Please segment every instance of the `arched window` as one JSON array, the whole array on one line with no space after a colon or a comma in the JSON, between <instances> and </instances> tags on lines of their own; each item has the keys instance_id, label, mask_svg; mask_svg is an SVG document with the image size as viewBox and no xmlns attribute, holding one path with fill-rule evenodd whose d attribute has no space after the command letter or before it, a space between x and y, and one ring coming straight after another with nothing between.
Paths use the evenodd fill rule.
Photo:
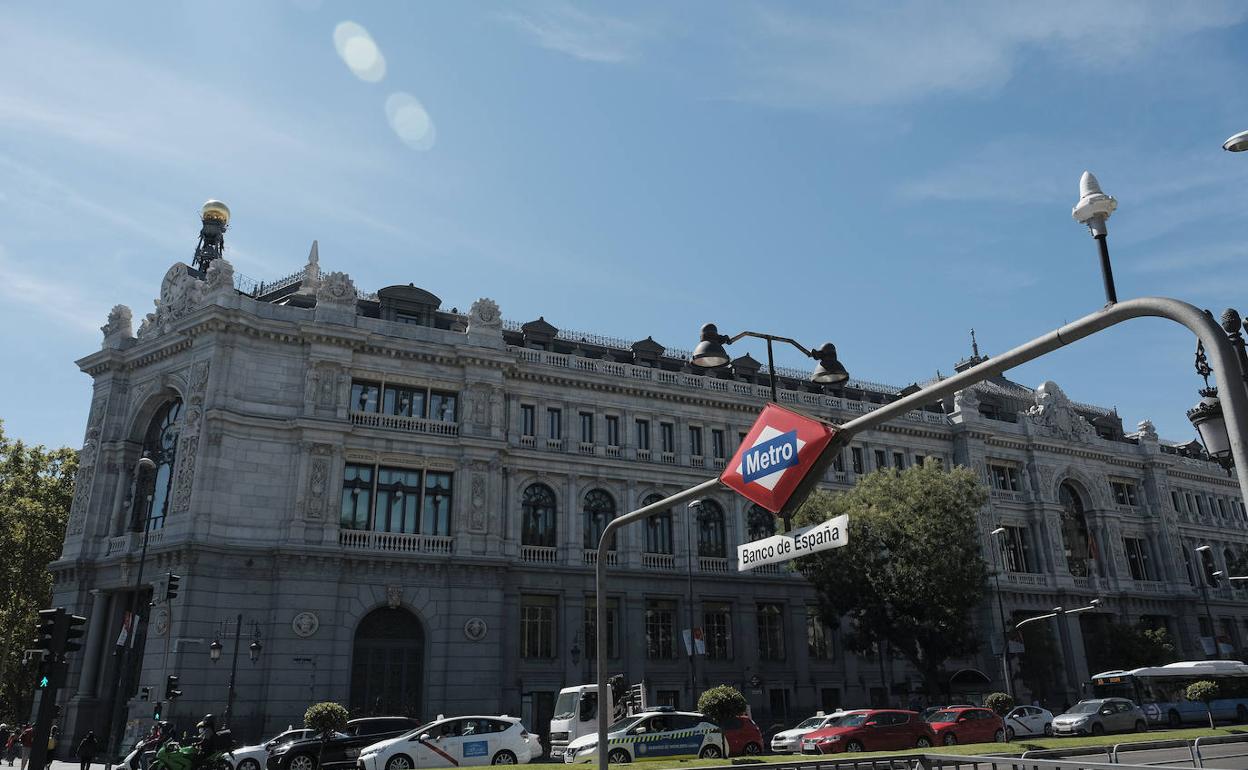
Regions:
<instances>
[{"instance_id":1,"label":"arched window","mask_svg":"<svg viewBox=\"0 0 1248 770\"><path fill-rule=\"evenodd\" d=\"M613 497L603 489L592 489L585 495L583 507L584 539L584 549L597 550L603 532L610 521L616 516L616 505ZM614 535L608 546L611 550L615 549Z\"/></svg>"},{"instance_id":2,"label":"arched window","mask_svg":"<svg viewBox=\"0 0 1248 770\"><path fill-rule=\"evenodd\" d=\"M698 556L722 558L726 556L726 542L725 521L723 509L714 500L704 500L699 507L698 516Z\"/></svg>"},{"instance_id":3,"label":"arched window","mask_svg":"<svg viewBox=\"0 0 1248 770\"><path fill-rule=\"evenodd\" d=\"M544 484L532 484L524 490L522 504L522 545L556 547L556 499L553 491Z\"/></svg>"},{"instance_id":4,"label":"arched window","mask_svg":"<svg viewBox=\"0 0 1248 770\"><path fill-rule=\"evenodd\" d=\"M364 617L357 628L354 640L349 703L352 715L390 715L421 716L423 687L424 631L420 620L408 610L401 608L379 608Z\"/></svg>"},{"instance_id":5,"label":"arched window","mask_svg":"<svg viewBox=\"0 0 1248 770\"><path fill-rule=\"evenodd\" d=\"M747 524L749 541L753 541L772 536L776 533L776 520L773 513L755 504L750 507L747 513Z\"/></svg>"},{"instance_id":6,"label":"arched window","mask_svg":"<svg viewBox=\"0 0 1248 770\"><path fill-rule=\"evenodd\" d=\"M1059 489L1059 500L1063 506L1061 517L1061 524L1065 553L1070 574L1077 577L1088 576L1089 568L1088 562L1091 557L1091 542L1086 522L1084 505L1080 496L1070 483L1062 483Z\"/></svg>"},{"instance_id":7,"label":"arched window","mask_svg":"<svg viewBox=\"0 0 1248 770\"><path fill-rule=\"evenodd\" d=\"M137 531L143 530L143 521L148 512L145 508L147 497L151 495L149 529L153 530L163 528L168 511L173 482L179 434L181 426L179 420L183 405L181 399L175 398L160 409L153 418L144 437L142 455L150 458L156 465L155 474L147 473L142 475L143 490L136 490L138 504L134 505L134 517L131 528Z\"/></svg>"},{"instance_id":8,"label":"arched window","mask_svg":"<svg viewBox=\"0 0 1248 770\"><path fill-rule=\"evenodd\" d=\"M645 540L645 552L656 554L674 554L672 530L673 525L671 508L668 508L660 513L654 514L646 519ZM642 501L642 508L663 500L663 495L651 494Z\"/></svg>"}]
</instances>

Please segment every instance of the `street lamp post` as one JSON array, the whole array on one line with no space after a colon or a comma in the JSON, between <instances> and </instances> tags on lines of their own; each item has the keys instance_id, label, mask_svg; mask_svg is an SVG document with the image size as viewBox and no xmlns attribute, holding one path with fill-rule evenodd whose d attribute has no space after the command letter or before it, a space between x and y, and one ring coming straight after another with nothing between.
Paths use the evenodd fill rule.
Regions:
<instances>
[{"instance_id":1,"label":"street lamp post","mask_svg":"<svg viewBox=\"0 0 1248 770\"><path fill-rule=\"evenodd\" d=\"M695 627L693 565L696 550L692 538L691 521L696 511L701 514L702 500L696 499L688 503L685 521L687 552L687 597L689 636L689 647L690 709L695 708L697 692L696 683L696 648Z\"/></svg>"},{"instance_id":2,"label":"street lamp post","mask_svg":"<svg viewBox=\"0 0 1248 770\"><path fill-rule=\"evenodd\" d=\"M691 364L706 368L714 368L726 365L731 361L724 347L746 337L764 339L767 343L767 358L772 402L779 403L773 352L773 342L785 342L799 350L805 355L820 362L812 373L811 381L822 384L838 385L848 381L849 374L838 360L835 346L829 341L817 349L807 348L791 338L750 331L744 331L734 336L720 334L715 324L709 323L702 326L699 343L691 356Z\"/></svg>"},{"instance_id":3,"label":"street lamp post","mask_svg":"<svg viewBox=\"0 0 1248 770\"><path fill-rule=\"evenodd\" d=\"M1072 217L1078 222L1087 226L1092 236L1098 243L1104 287L1108 305L1118 303L1107 244L1107 221L1116 209L1117 203L1115 197L1104 194L1096 177L1089 171L1084 171L1080 181L1080 198L1072 212Z\"/></svg>"},{"instance_id":4,"label":"street lamp post","mask_svg":"<svg viewBox=\"0 0 1248 770\"><path fill-rule=\"evenodd\" d=\"M1248 151L1248 131L1242 131L1228 138L1222 145L1224 150L1232 152L1241 152Z\"/></svg>"},{"instance_id":5,"label":"street lamp post","mask_svg":"<svg viewBox=\"0 0 1248 770\"><path fill-rule=\"evenodd\" d=\"M1221 659L1215 624L1211 612L1208 594L1208 581L1211 573L1207 572L1204 558L1207 554L1212 561L1212 548L1206 544L1195 548L1199 567L1198 580L1201 590L1206 619L1209 626L1213 657L1216 661ZM1221 573L1219 571L1211 574L1216 578Z\"/></svg>"},{"instance_id":6,"label":"street lamp post","mask_svg":"<svg viewBox=\"0 0 1248 770\"><path fill-rule=\"evenodd\" d=\"M237 615L230 676L227 693L227 702L222 721L224 727L228 727L233 708L241 632L243 617L241 613ZM253 627L252 640L248 647L250 660L254 664L258 659L262 648L259 625L253 621ZM217 637L209 646L210 660L214 663L220 660L223 646Z\"/></svg>"},{"instance_id":7,"label":"street lamp post","mask_svg":"<svg viewBox=\"0 0 1248 770\"><path fill-rule=\"evenodd\" d=\"M123 647L119 678L110 715L108 745L114 755L120 754L120 745L124 731L124 720L121 713L129 688L134 649L139 626L138 616L140 595L148 545L152 511L153 489L144 483L143 470L150 476L156 471L156 462L144 455L136 463L134 474L134 493L132 499L132 506L138 503L140 497L144 498L143 534L141 552L132 593L129 615L130 624L125 646Z\"/></svg>"},{"instance_id":8,"label":"street lamp post","mask_svg":"<svg viewBox=\"0 0 1248 770\"><path fill-rule=\"evenodd\" d=\"M1058 621L1063 653L1063 665L1066 681L1064 689L1069 696L1073 688L1074 695L1078 696L1078 683L1071 666L1073 655L1067 642L1069 631L1066 620L1067 616L1097 609L1101 603L1101 599L1092 599L1087 606L1067 610L1063 607L1055 607L1052 612L1024 619L1015 624L1014 628L1016 632L1028 623L1054 618Z\"/></svg>"},{"instance_id":9,"label":"street lamp post","mask_svg":"<svg viewBox=\"0 0 1248 770\"><path fill-rule=\"evenodd\" d=\"M1013 699L1013 683L1008 658L1008 628L1004 611L999 579L1000 574L1005 568L1004 550L1001 543L1007 530L1003 527L998 527L991 532L998 564L994 565L994 578L996 598L1002 632L1001 667L1007 694Z\"/></svg>"}]
</instances>

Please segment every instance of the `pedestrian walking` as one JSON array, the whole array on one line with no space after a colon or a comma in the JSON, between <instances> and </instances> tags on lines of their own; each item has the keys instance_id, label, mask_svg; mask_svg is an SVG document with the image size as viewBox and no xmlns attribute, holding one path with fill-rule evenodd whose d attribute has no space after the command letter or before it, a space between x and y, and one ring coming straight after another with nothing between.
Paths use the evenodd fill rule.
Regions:
<instances>
[{"instance_id":1,"label":"pedestrian walking","mask_svg":"<svg viewBox=\"0 0 1248 770\"><path fill-rule=\"evenodd\" d=\"M80 764L80 770L90 770L90 767L99 750L98 741L93 731L89 731L78 746L76 754Z\"/></svg>"},{"instance_id":2,"label":"pedestrian walking","mask_svg":"<svg viewBox=\"0 0 1248 770\"><path fill-rule=\"evenodd\" d=\"M11 768L14 764L15 759L20 747L19 732L17 726L14 726L4 746L4 758Z\"/></svg>"},{"instance_id":3,"label":"pedestrian walking","mask_svg":"<svg viewBox=\"0 0 1248 770\"><path fill-rule=\"evenodd\" d=\"M33 736L34 732L33 727L29 724L25 724L19 736L20 748L20 770L26 770L30 755L33 742Z\"/></svg>"}]
</instances>

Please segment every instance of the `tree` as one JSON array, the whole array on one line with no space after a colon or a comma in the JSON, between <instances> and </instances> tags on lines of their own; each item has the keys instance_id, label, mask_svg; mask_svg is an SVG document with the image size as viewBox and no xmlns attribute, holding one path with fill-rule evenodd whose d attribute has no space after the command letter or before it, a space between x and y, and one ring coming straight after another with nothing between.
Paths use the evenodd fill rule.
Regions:
<instances>
[{"instance_id":1,"label":"tree","mask_svg":"<svg viewBox=\"0 0 1248 770\"><path fill-rule=\"evenodd\" d=\"M1210 703L1218 696L1218 685L1214 682L1206 680L1191 683L1184 692L1186 700L1203 703L1206 708L1209 720L1210 728L1215 728L1215 724Z\"/></svg>"},{"instance_id":2,"label":"tree","mask_svg":"<svg viewBox=\"0 0 1248 770\"><path fill-rule=\"evenodd\" d=\"M1005 716L1016 704L1015 699L1007 693L999 692L995 692L986 696L984 700L984 705L1000 716Z\"/></svg>"},{"instance_id":3,"label":"tree","mask_svg":"<svg viewBox=\"0 0 1248 770\"><path fill-rule=\"evenodd\" d=\"M1128 670L1141 667L1166 665L1177 660L1174 645L1165 629L1109 621L1089 637L1090 647L1087 652L1090 667L1097 670L1117 669Z\"/></svg>"},{"instance_id":4,"label":"tree","mask_svg":"<svg viewBox=\"0 0 1248 770\"><path fill-rule=\"evenodd\" d=\"M318 734L320 741L317 758L316 767L320 767L324 747L334 732L341 731L347 726L349 712L345 707L335 702L321 702L309 706L305 713L305 726Z\"/></svg>"},{"instance_id":5,"label":"tree","mask_svg":"<svg viewBox=\"0 0 1248 770\"><path fill-rule=\"evenodd\" d=\"M73 482L77 467L77 451L67 448L52 450L7 438L0 419L0 584L6 587L0 594L0 717L10 722L24 714L34 685L34 667L23 665L23 653L30 645L39 609L46 607L50 601L51 579L46 567L60 555L73 494Z\"/></svg>"},{"instance_id":6,"label":"tree","mask_svg":"<svg viewBox=\"0 0 1248 770\"><path fill-rule=\"evenodd\" d=\"M984 602L988 571L977 539L976 520L987 494L972 472L962 467L946 472L931 460L901 472L879 471L861 479L852 490L835 496L821 491L812 494L798 512L796 519L802 525L815 524L841 514L849 514L849 545L800 559L797 566L817 590L823 621L837 628L843 615L849 617L854 627L845 641L852 651L864 652L883 640L921 674L929 694L936 695L948 689L942 666L947 660L975 653L979 641L970 616Z\"/></svg>"},{"instance_id":7,"label":"tree","mask_svg":"<svg viewBox=\"0 0 1248 770\"><path fill-rule=\"evenodd\" d=\"M747 704L746 700L740 691L734 687L725 684L705 690L700 696L697 703L698 711L704 714L712 723L721 724L746 712Z\"/></svg>"}]
</instances>

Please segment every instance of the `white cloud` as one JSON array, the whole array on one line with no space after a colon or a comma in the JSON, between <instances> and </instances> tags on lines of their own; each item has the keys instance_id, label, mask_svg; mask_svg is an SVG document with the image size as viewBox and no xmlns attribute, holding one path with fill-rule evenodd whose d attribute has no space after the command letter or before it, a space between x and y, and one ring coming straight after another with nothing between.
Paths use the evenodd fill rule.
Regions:
<instances>
[{"instance_id":1,"label":"white cloud","mask_svg":"<svg viewBox=\"0 0 1248 770\"><path fill-rule=\"evenodd\" d=\"M1088 4L1082 2L1000 3L978 0L953 4L910 0L899 3L838 4L835 19L788 12L770 4L759 9L747 41L749 75L744 98L788 107L830 104L877 105L911 101L938 94L992 92L1009 82L1021 57L1036 49L1050 52L1071 66L1071 87L1091 87L1097 73L1082 73L1079 68L1108 68L1146 53L1163 40L1211 28L1229 26L1248 18L1248 7L1242 3L1153 0L1149 2Z\"/></svg>"},{"instance_id":2,"label":"white cloud","mask_svg":"<svg viewBox=\"0 0 1248 770\"><path fill-rule=\"evenodd\" d=\"M526 33L540 46L586 61L601 63L622 63L637 60L644 44L651 35L647 28L634 22L598 14L592 14L567 2L552 2L539 5L529 4L505 13L500 17Z\"/></svg>"}]
</instances>

